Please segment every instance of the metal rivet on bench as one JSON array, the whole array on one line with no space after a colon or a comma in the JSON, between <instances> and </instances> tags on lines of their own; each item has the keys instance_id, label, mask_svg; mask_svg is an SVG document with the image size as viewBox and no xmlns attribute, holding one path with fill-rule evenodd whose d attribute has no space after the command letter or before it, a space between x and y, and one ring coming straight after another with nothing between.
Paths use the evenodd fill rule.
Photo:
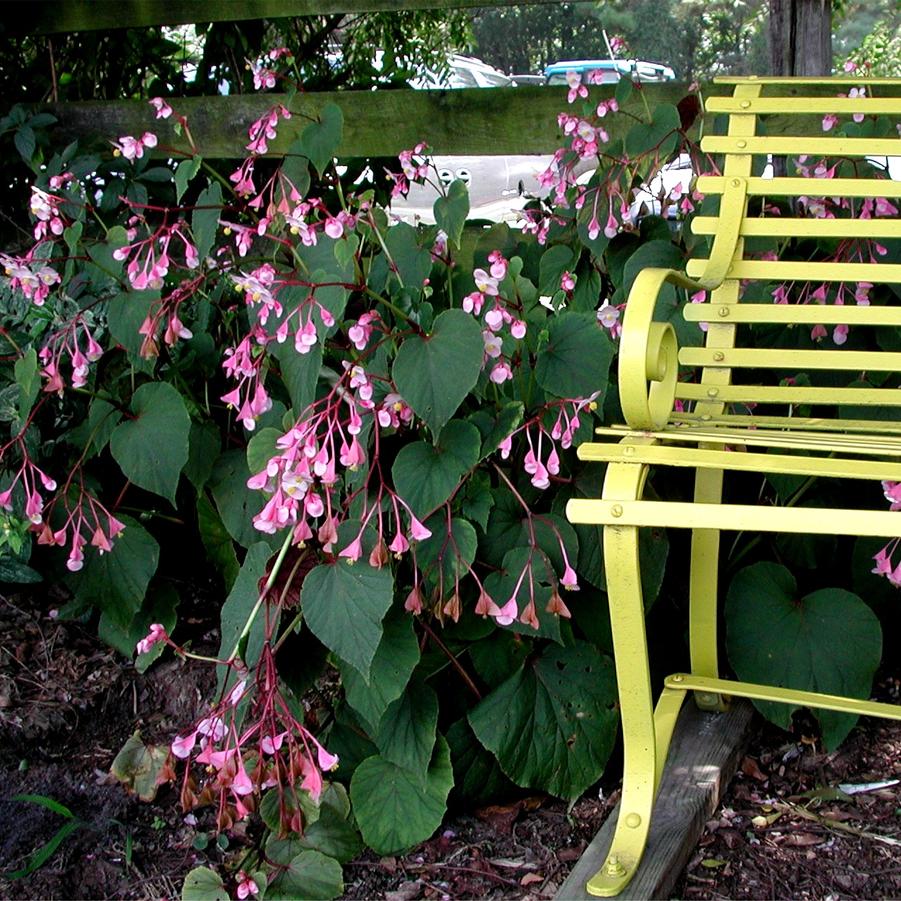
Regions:
<instances>
[{"instance_id":1,"label":"metal rivet on bench","mask_svg":"<svg viewBox=\"0 0 901 901\"><path fill-rule=\"evenodd\" d=\"M614 877L619 877L625 875L626 870L617 857L611 856L606 863L605 870L606 875Z\"/></svg>"},{"instance_id":2,"label":"metal rivet on bench","mask_svg":"<svg viewBox=\"0 0 901 901\"><path fill-rule=\"evenodd\" d=\"M733 178L731 181L731 186L737 188L741 186L741 180L738 178ZM745 142L739 142L739 146L743 147L745 146Z\"/></svg>"},{"instance_id":3,"label":"metal rivet on bench","mask_svg":"<svg viewBox=\"0 0 901 901\"><path fill-rule=\"evenodd\" d=\"M624 449L624 454L629 456L634 455L635 449L634 447L630 446L626 446Z\"/></svg>"},{"instance_id":4,"label":"metal rivet on bench","mask_svg":"<svg viewBox=\"0 0 901 901\"><path fill-rule=\"evenodd\" d=\"M713 354L713 360L719 362L723 361L725 357L724 353L721 351L715 351Z\"/></svg>"},{"instance_id":5,"label":"metal rivet on bench","mask_svg":"<svg viewBox=\"0 0 901 901\"><path fill-rule=\"evenodd\" d=\"M747 109L751 107L751 101L747 100L744 100L740 102L740 107L743 109Z\"/></svg>"},{"instance_id":6,"label":"metal rivet on bench","mask_svg":"<svg viewBox=\"0 0 901 901\"><path fill-rule=\"evenodd\" d=\"M614 504L611 508L611 515L614 517L620 517L623 512L623 507L619 504Z\"/></svg>"},{"instance_id":7,"label":"metal rivet on bench","mask_svg":"<svg viewBox=\"0 0 901 901\"><path fill-rule=\"evenodd\" d=\"M683 681L683 676L680 674L676 674L671 677L671 681L674 682L678 683Z\"/></svg>"},{"instance_id":8,"label":"metal rivet on bench","mask_svg":"<svg viewBox=\"0 0 901 901\"><path fill-rule=\"evenodd\" d=\"M747 142L743 140L739 140L736 145L737 147L742 149L747 147Z\"/></svg>"},{"instance_id":9,"label":"metal rivet on bench","mask_svg":"<svg viewBox=\"0 0 901 901\"><path fill-rule=\"evenodd\" d=\"M636 828L640 825L642 821L641 816L637 813L634 812L627 815L625 819L625 823L628 827L632 828Z\"/></svg>"},{"instance_id":10,"label":"metal rivet on bench","mask_svg":"<svg viewBox=\"0 0 901 901\"><path fill-rule=\"evenodd\" d=\"M699 418L703 421L707 421L711 420L711 415L709 414L704 414Z\"/></svg>"},{"instance_id":11,"label":"metal rivet on bench","mask_svg":"<svg viewBox=\"0 0 901 901\"><path fill-rule=\"evenodd\" d=\"M718 309L718 315L721 317L728 317L730 312L729 307L723 306Z\"/></svg>"},{"instance_id":12,"label":"metal rivet on bench","mask_svg":"<svg viewBox=\"0 0 901 901\"><path fill-rule=\"evenodd\" d=\"M717 388L709 388L707 392L707 395L712 398L717 397L719 392Z\"/></svg>"}]
</instances>

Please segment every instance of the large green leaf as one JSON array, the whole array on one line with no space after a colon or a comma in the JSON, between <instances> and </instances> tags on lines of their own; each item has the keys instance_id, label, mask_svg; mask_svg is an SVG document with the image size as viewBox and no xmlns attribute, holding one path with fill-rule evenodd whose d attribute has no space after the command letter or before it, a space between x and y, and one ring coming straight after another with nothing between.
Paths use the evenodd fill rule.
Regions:
<instances>
[{"instance_id":1,"label":"large green leaf","mask_svg":"<svg viewBox=\"0 0 901 901\"><path fill-rule=\"evenodd\" d=\"M209 479L216 461L221 451L221 443L219 430L213 422L207 421L202 423L192 422L189 437L189 455L188 460L183 470L184 474L199 492Z\"/></svg>"},{"instance_id":2,"label":"large green leaf","mask_svg":"<svg viewBox=\"0 0 901 901\"><path fill-rule=\"evenodd\" d=\"M572 398L585 397L595 392L605 393L614 346L597 322L594 314L566 311L549 320L547 341L541 348L536 362L535 375L540 386L557 397Z\"/></svg>"},{"instance_id":3,"label":"large green leaf","mask_svg":"<svg viewBox=\"0 0 901 901\"><path fill-rule=\"evenodd\" d=\"M108 617L120 626L127 627L142 605L149 581L156 571L159 558L159 545L144 527L130 517L122 515L119 519L127 526L116 538L112 552L85 554L84 569L71 577L74 592L81 603L100 607Z\"/></svg>"},{"instance_id":4,"label":"large green leaf","mask_svg":"<svg viewBox=\"0 0 901 901\"><path fill-rule=\"evenodd\" d=\"M293 341L289 340L282 344L270 345L272 354L279 360L282 377L289 395L295 415L299 417L315 398L316 388L322 363L322 346L318 343L305 354L301 354L296 351Z\"/></svg>"},{"instance_id":5,"label":"large green leaf","mask_svg":"<svg viewBox=\"0 0 901 901\"><path fill-rule=\"evenodd\" d=\"M226 529L216 509L204 491L197 497L197 527L208 559L215 567L222 577L226 590L231 589L240 569L233 540Z\"/></svg>"},{"instance_id":6,"label":"large green leaf","mask_svg":"<svg viewBox=\"0 0 901 901\"><path fill-rule=\"evenodd\" d=\"M571 248L565 245L556 245L546 249L541 256L539 266L539 281L538 285L539 293L543 295L552 296L561 289L561 279L564 271L574 269L574 254Z\"/></svg>"},{"instance_id":7,"label":"large green leaf","mask_svg":"<svg viewBox=\"0 0 901 901\"><path fill-rule=\"evenodd\" d=\"M381 720L376 738L376 743L382 758L420 776L425 781L436 740L438 715L438 698L433 689L425 683L414 681L386 710Z\"/></svg>"},{"instance_id":8,"label":"large green leaf","mask_svg":"<svg viewBox=\"0 0 901 901\"><path fill-rule=\"evenodd\" d=\"M452 725L447 732L447 740L450 746L454 773L454 796L462 799L469 808L484 804L500 796L514 797L517 790L502 772L495 757L482 746L476 738L465 716Z\"/></svg>"},{"instance_id":9,"label":"large green leaf","mask_svg":"<svg viewBox=\"0 0 901 901\"><path fill-rule=\"evenodd\" d=\"M265 503L265 497L261 492L249 489L245 483L250 475L245 453L241 450L234 449L223 452L215 462L208 484L223 524L233 539L246 548L259 541L263 541L275 546L281 543L283 536L277 534L269 536L253 527L252 517L261 510Z\"/></svg>"},{"instance_id":10,"label":"large green leaf","mask_svg":"<svg viewBox=\"0 0 901 901\"><path fill-rule=\"evenodd\" d=\"M212 249L214 243L219 220L222 210L222 191L221 186L217 181L211 183L199 196L196 202L192 216L192 229L199 258L202 264Z\"/></svg>"},{"instance_id":11,"label":"large green leaf","mask_svg":"<svg viewBox=\"0 0 901 901\"><path fill-rule=\"evenodd\" d=\"M627 296L637 275L646 268L681 269L683 262L683 255L679 248L670 240L662 240L658 239L643 243L629 256L624 266L622 288L625 295Z\"/></svg>"},{"instance_id":12,"label":"large green leaf","mask_svg":"<svg viewBox=\"0 0 901 901\"><path fill-rule=\"evenodd\" d=\"M739 571L730 584L725 611L729 661L742 681L858 698L868 698L882 653L882 634L878 619L859 596L838 588L821 589L799 599L795 579L788 569L774 563L762 562ZM813 710L822 728L824 744L831 749L840 744L854 726L857 716L822 710ZM770 720L785 729L790 728L792 713L798 705L754 701L755 705Z\"/></svg>"},{"instance_id":13,"label":"large green leaf","mask_svg":"<svg viewBox=\"0 0 901 901\"><path fill-rule=\"evenodd\" d=\"M447 189L447 195L436 199L433 208L436 223L447 235L449 240L454 246L459 247L465 221L470 209L469 195L465 184L460 179L455 179Z\"/></svg>"},{"instance_id":14,"label":"large green leaf","mask_svg":"<svg viewBox=\"0 0 901 901\"><path fill-rule=\"evenodd\" d=\"M424 523L432 533L431 537L420 542L417 546L417 563L426 578L434 585L452 586L455 579L463 576L475 560L478 542L476 530L468 520L453 516L448 530L446 518L443 511L438 511Z\"/></svg>"},{"instance_id":15,"label":"large green leaf","mask_svg":"<svg viewBox=\"0 0 901 901\"><path fill-rule=\"evenodd\" d=\"M153 372L154 360L141 358L140 353L144 338L139 331L142 324L148 316L154 304L160 302L160 290L147 290L145 291L125 291L111 298L107 308L107 322L111 337L126 350L130 363L140 372Z\"/></svg>"},{"instance_id":16,"label":"large green leaf","mask_svg":"<svg viewBox=\"0 0 901 901\"><path fill-rule=\"evenodd\" d=\"M318 122L314 122L307 126L301 134L299 151L309 159L321 176L327 166L336 155L343 136L343 115L341 109L333 103L327 103L321 110Z\"/></svg>"},{"instance_id":17,"label":"large green leaf","mask_svg":"<svg viewBox=\"0 0 901 901\"><path fill-rule=\"evenodd\" d=\"M227 659L235 648L249 616L259 597L260 591L259 585L273 552L267 544L260 542L249 548L237 578L220 612L221 638L218 655L219 659ZM264 615L260 611L248 634L242 656L249 667L258 660L264 639ZM225 669L220 668L220 685Z\"/></svg>"},{"instance_id":18,"label":"large green leaf","mask_svg":"<svg viewBox=\"0 0 901 901\"><path fill-rule=\"evenodd\" d=\"M364 848L358 831L354 825L348 795L343 785L333 782L322 792L318 819L310 824L305 824L304 833L280 840L274 832L266 842L266 857L274 863L286 865L303 850L314 850L345 863L357 856Z\"/></svg>"},{"instance_id":19,"label":"large green leaf","mask_svg":"<svg viewBox=\"0 0 901 901\"><path fill-rule=\"evenodd\" d=\"M369 757L357 767L352 780L350 793L354 811L366 844L378 854L388 854L403 850L430 837L440 824L446 811L446 798L454 782L449 749L445 739L439 735L425 783L417 775L378 756Z\"/></svg>"},{"instance_id":20,"label":"large green leaf","mask_svg":"<svg viewBox=\"0 0 901 901\"><path fill-rule=\"evenodd\" d=\"M181 897L182 901L229 901L230 896L220 876L212 870L206 867L196 867L187 874L183 885Z\"/></svg>"},{"instance_id":21,"label":"large green leaf","mask_svg":"<svg viewBox=\"0 0 901 901\"><path fill-rule=\"evenodd\" d=\"M462 420L452 420L442 429L434 446L425 442L413 442L404 446L397 455L391 470L397 492L409 504L417 518L423 519L447 500L460 483L461 477L479 461L480 437L478 429L470 423Z\"/></svg>"},{"instance_id":22,"label":"large green leaf","mask_svg":"<svg viewBox=\"0 0 901 901\"><path fill-rule=\"evenodd\" d=\"M393 377L398 390L417 415L427 423L434 434L438 434L476 383L481 369L484 347L479 325L473 317L458 309L451 309L441 313L435 320L432 332L428 337L411 336L401 346L393 366Z\"/></svg>"},{"instance_id":23,"label":"large green leaf","mask_svg":"<svg viewBox=\"0 0 901 901\"><path fill-rule=\"evenodd\" d=\"M296 901L300 899L307 901L328 901L342 894L344 889L342 867L335 859L313 850L305 850L292 859L289 865L266 887L265 898L269 901Z\"/></svg>"},{"instance_id":24,"label":"large green leaf","mask_svg":"<svg viewBox=\"0 0 901 901\"><path fill-rule=\"evenodd\" d=\"M166 381L142 384L133 395L131 406L134 417L121 422L111 434L109 450L127 478L138 486L168 499L175 505L175 493L181 471L188 459L189 447L190 419L180 393Z\"/></svg>"},{"instance_id":25,"label":"large green leaf","mask_svg":"<svg viewBox=\"0 0 901 901\"><path fill-rule=\"evenodd\" d=\"M148 594L140 610L127 626L119 623L105 611L101 615L98 625L98 636L129 659L133 656L138 642L148 634L152 623L161 623L170 635L177 621L176 611L179 599L177 591L170 584L155 585ZM143 673L162 654L166 647L164 643L155 643L147 653L139 654L135 662L136 671Z\"/></svg>"},{"instance_id":26,"label":"large green leaf","mask_svg":"<svg viewBox=\"0 0 901 901\"><path fill-rule=\"evenodd\" d=\"M169 748L165 745L144 745L140 731L136 731L129 738L117 754L111 765L111 774L127 788L144 801L152 801L156 796L163 772L169 758Z\"/></svg>"},{"instance_id":27,"label":"large green leaf","mask_svg":"<svg viewBox=\"0 0 901 901\"><path fill-rule=\"evenodd\" d=\"M520 786L543 790L562 798L575 799L602 774L615 740L618 721L616 688L612 662L589 644L577 641L571 648L548 647L540 658L528 663L478 704L469 714L469 722L480 742L496 756L505 774Z\"/></svg>"},{"instance_id":28,"label":"large green leaf","mask_svg":"<svg viewBox=\"0 0 901 901\"><path fill-rule=\"evenodd\" d=\"M406 289L417 294L421 291L424 281L431 271L432 261L430 248L421 246L422 234L410 225L402 222L390 228L387 232L384 239L386 247L393 263L393 270Z\"/></svg>"},{"instance_id":29,"label":"large green leaf","mask_svg":"<svg viewBox=\"0 0 901 901\"><path fill-rule=\"evenodd\" d=\"M664 161L672 154L678 144L681 121L677 108L673 104L659 103L654 106L651 123L638 122L631 127L625 137L625 152L630 159L652 154Z\"/></svg>"},{"instance_id":30,"label":"large green leaf","mask_svg":"<svg viewBox=\"0 0 901 901\"><path fill-rule=\"evenodd\" d=\"M375 568L362 561L354 564L340 560L334 563L317 566L305 577L301 595L301 601L305 622L320 641L368 680L373 659L383 634L382 621L391 605L393 594L393 579L389 568Z\"/></svg>"},{"instance_id":31,"label":"large green leaf","mask_svg":"<svg viewBox=\"0 0 901 901\"><path fill-rule=\"evenodd\" d=\"M368 684L354 667L343 663L339 663L347 703L365 722L372 735L376 733L383 714L391 702L400 696L406 686L420 658L419 646L413 630L413 620L404 610L388 614L383 623L383 632L370 667Z\"/></svg>"}]
</instances>

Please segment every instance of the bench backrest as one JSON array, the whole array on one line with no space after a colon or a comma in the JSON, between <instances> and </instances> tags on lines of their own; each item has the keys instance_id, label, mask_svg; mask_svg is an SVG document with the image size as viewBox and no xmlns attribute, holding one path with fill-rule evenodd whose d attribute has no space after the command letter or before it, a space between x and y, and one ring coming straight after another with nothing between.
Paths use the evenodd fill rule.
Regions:
<instances>
[{"instance_id":1,"label":"bench backrest","mask_svg":"<svg viewBox=\"0 0 901 901\"><path fill-rule=\"evenodd\" d=\"M685 304L684 319L707 331L702 346L682 346L675 421L692 426L761 426L901 432L901 221L901 180L892 180L877 159L901 155L901 79L822 78L802 81L771 78L720 79L734 86L732 95L707 98L706 112L729 115L726 134L703 137L701 150L723 160L720 175L698 177L697 188L719 212L698 215L692 224L695 234L713 237L707 258L690 260L685 271L691 278L726 279L701 302ZM769 155L785 158L786 175L762 176ZM846 137L835 133L852 120Z\"/></svg>"}]
</instances>

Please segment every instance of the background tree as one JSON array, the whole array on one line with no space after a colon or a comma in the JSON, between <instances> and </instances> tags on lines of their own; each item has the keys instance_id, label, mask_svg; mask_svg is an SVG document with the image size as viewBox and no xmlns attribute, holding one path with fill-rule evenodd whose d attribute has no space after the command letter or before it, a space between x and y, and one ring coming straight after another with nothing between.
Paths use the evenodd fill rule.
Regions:
<instances>
[{"instance_id":1,"label":"background tree","mask_svg":"<svg viewBox=\"0 0 901 901\"><path fill-rule=\"evenodd\" d=\"M805 76L830 75L832 70L832 0L770 0L770 40L772 73L778 75Z\"/></svg>"}]
</instances>

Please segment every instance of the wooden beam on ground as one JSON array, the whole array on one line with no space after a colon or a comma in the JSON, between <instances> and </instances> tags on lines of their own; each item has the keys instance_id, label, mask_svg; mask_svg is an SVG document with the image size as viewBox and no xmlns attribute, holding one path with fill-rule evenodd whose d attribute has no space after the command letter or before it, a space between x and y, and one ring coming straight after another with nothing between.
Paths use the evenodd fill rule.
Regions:
<instances>
[{"instance_id":1,"label":"wooden beam on ground","mask_svg":"<svg viewBox=\"0 0 901 901\"><path fill-rule=\"evenodd\" d=\"M2 4L6 30L10 33L41 35L138 27L321 15L340 13L382 12L419 9L444 9L480 7L486 5L484 0L61 0L7 0ZM490 6L551 3L559 0L491 0Z\"/></svg>"},{"instance_id":2,"label":"wooden beam on ground","mask_svg":"<svg viewBox=\"0 0 901 901\"><path fill-rule=\"evenodd\" d=\"M675 732L652 820L647 848L637 874L618 898L647 900L668 897L694 851L705 824L715 810L745 750L753 709L748 701L736 701L729 712L721 714L700 711L689 698L683 708ZM585 851L556 895L558 901L587 901L593 897L586 892L585 884L603 864L612 840L618 805Z\"/></svg>"},{"instance_id":3,"label":"wooden beam on ground","mask_svg":"<svg viewBox=\"0 0 901 901\"><path fill-rule=\"evenodd\" d=\"M391 156L424 140L435 154L478 155L519 155L552 153L563 144L563 134L556 121L559 113L567 109L565 90L540 86L523 86L514 88L434 90L392 90L301 93L288 100L283 95L260 94L170 99L175 112L186 117L196 146L205 158L245 158L248 126L278 103L286 103L294 118L279 121L277 138L269 142L270 155L281 155L328 102L341 107L345 124L339 157ZM151 106L145 101L92 101L51 104L41 108L55 115L60 123L52 132L54 140L66 142L78 137L91 139L108 148L110 138L152 131L160 138L155 157L190 153L186 138L176 135L171 120L156 120ZM678 102L688 90L684 84L674 83L646 85L642 90L649 104ZM611 117L607 127L612 139L622 136L634 120L627 115ZM637 90L623 108L635 115L644 115L645 106ZM612 97L612 88L598 89L591 96Z\"/></svg>"}]
</instances>

